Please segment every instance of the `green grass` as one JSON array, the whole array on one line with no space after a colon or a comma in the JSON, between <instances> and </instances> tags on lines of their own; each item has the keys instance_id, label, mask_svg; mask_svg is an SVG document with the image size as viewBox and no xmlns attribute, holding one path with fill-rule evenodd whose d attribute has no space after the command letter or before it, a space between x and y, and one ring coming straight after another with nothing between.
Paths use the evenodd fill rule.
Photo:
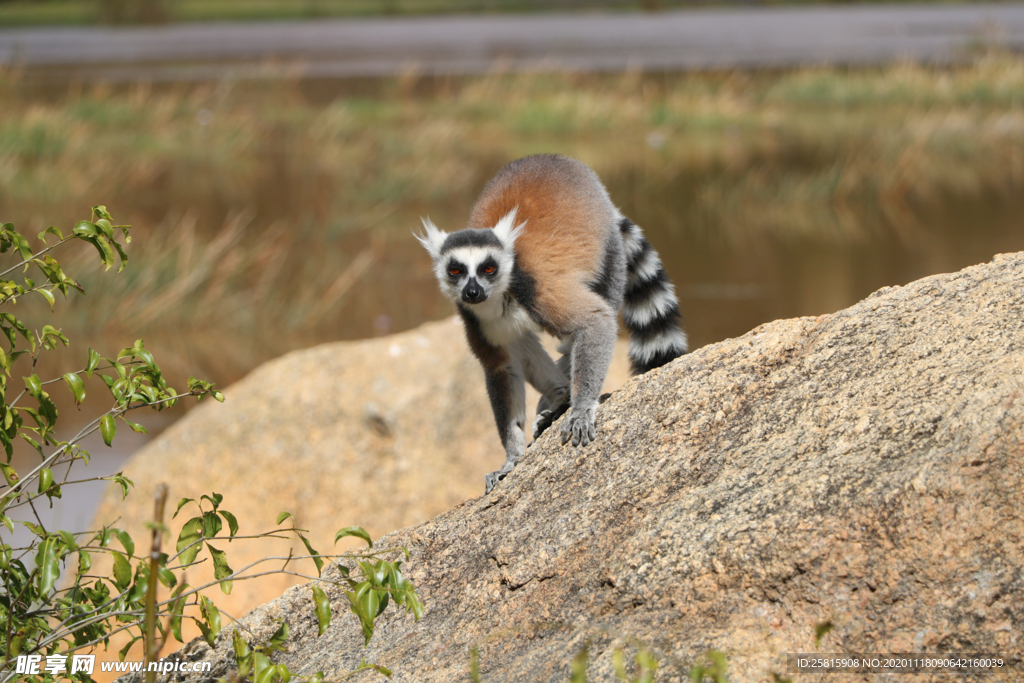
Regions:
<instances>
[{"instance_id":1,"label":"green grass","mask_svg":"<svg viewBox=\"0 0 1024 683\"><path fill-rule=\"evenodd\" d=\"M711 243L809 240L851 245L863 243L880 229L897 236L928 233L913 216L941 212L949 201L981 202L1024 194L1024 59L989 55L968 66L944 69L907 65L858 70L824 68L784 72L732 72L663 76L497 75L448 80L397 79L340 83L287 81L121 89L94 87L37 95L28 76L0 76L0 218L32 234L52 223L67 228L94 203L106 203L117 219L137 226L126 278L82 277L90 292L64 319L67 325L117 339L135 329L145 336L199 339L248 338L258 358L210 358L218 370L237 361L241 373L256 361L317 340L373 335L376 315L386 310L396 330L449 312L430 281L429 265L409 235L424 214L448 230L460 227L483 184L506 161L534 152L560 152L578 157L597 169L618 204L656 235L688 234ZM196 367L195 348L182 346L181 367Z\"/></svg>"}]
</instances>

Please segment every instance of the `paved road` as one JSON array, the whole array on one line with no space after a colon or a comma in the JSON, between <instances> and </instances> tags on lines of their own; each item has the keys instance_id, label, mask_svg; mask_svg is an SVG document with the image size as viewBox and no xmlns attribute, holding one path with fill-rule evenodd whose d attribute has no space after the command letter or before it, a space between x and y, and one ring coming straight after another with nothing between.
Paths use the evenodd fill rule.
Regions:
<instances>
[{"instance_id":1,"label":"paved road","mask_svg":"<svg viewBox=\"0 0 1024 683\"><path fill-rule=\"evenodd\" d=\"M738 66L791 66L811 63L868 64L903 59L952 63L985 46L1024 50L1024 4L900 5L706 9L644 14L569 14L530 16L479 16L333 20L236 24L189 24L158 28L56 28L0 30L0 64L50 67L49 72L115 80L133 80L141 77L157 80L216 78L227 74L265 76L297 68L309 76L372 76L394 74L411 69L434 74L482 73L498 65L517 70L561 68L591 71L615 71L627 68L680 69Z\"/></svg>"}]
</instances>

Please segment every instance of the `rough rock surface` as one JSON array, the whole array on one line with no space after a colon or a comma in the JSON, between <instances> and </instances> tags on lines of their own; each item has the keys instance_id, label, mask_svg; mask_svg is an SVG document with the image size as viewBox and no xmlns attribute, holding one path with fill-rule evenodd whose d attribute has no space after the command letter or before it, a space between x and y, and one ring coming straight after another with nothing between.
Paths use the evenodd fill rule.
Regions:
<instances>
[{"instance_id":1,"label":"rough rock surface","mask_svg":"<svg viewBox=\"0 0 1024 683\"><path fill-rule=\"evenodd\" d=\"M331 587L336 619L318 639L308 587L295 587L242 620L250 640L267 639L281 616L292 625L291 651L278 657L295 672L339 677L364 658L395 670L394 681L467 681L470 647L478 644L483 681L568 681L570 660L586 638L591 640L590 680L613 680L612 651L633 638L653 646L663 665L658 680L686 680L685 669L711 647L728 654L732 681L761 681L786 671L785 652L814 652L814 626L831 621L821 652L994 652L1009 655L1017 670L955 680L1020 681L1024 595L1024 253L997 256L994 262L880 291L837 314L768 323L737 339L712 345L627 384L598 409L598 442L580 451L559 444L556 429L530 448L524 461L492 494L467 501L424 524L388 535L379 545L409 548L409 573L423 594L427 614L418 623L389 609L365 650L356 621L344 612L345 599ZM194 642L180 656L212 660L216 675L230 668L230 639L222 636L215 649ZM891 678L855 674L799 675L795 681L871 681ZM952 678L918 674L915 683ZM377 675L364 671L353 679L370 681Z\"/></svg>"}]
</instances>

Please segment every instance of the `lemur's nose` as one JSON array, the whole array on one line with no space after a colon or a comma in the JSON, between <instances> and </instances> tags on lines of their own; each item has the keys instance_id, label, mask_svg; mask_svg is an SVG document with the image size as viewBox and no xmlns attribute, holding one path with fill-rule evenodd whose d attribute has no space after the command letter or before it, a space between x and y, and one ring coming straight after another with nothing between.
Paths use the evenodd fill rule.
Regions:
<instances>
[{"instance_id":1,"label":"lemur's nose","mask_svg":"<svg viewBox=\"0 0 1024 683\"><path fill-rule=\"evenodd\" d=\"M475 278L471 278L464 288L462 294L463 301L467 303L479 303L486 299L486 296L482 288Z\"/></svg>"}]
</instances>

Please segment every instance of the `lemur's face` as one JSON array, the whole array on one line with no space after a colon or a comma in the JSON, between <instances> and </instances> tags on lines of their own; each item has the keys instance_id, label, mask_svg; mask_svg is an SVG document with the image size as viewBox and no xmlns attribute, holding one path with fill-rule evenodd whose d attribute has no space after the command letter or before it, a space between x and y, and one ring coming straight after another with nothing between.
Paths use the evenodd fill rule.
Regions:
<instances>
[{"instance_id":1,"label":"lemur's face","mask_svg":"<svg viewBox=\"0 0 1024 683\"><path fill-rule=\"evenodd\" d=\"M450 298L470 305L482 303L493 295L503 292L508 283L509 265L502 250L486 247L467 246L442 252L438 277L441 284Z\"/></svg>"},{"instance_id":2,"label":"lemur's face","mask_svg":"<svg viewBox=\"0 0 1024 683\"><path fill-rule=\"evenodd\" d=\"M514 242L521 225L513 229L515 213L514 209L492 229L467 229L449 234L437 229L428 221L423 221L428 233L417 237L434 259L435 274L445 295L454 301L472 306L481 304L495 296L500 296L508 287L515 262Z\"/></svg>"}]
</instances>

